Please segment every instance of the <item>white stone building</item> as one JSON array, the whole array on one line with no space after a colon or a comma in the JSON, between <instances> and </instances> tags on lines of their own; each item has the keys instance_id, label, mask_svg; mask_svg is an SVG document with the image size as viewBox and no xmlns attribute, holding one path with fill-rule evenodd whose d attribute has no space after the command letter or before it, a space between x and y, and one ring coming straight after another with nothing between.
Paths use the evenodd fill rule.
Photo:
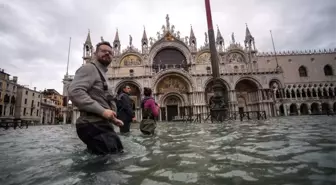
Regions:
<instances>
[{"instance_id":1,"label":"white stone building","mask_svg":"<svg viewBox=\"0 0 336 185\"><path fill-rule=\"evenodd\" d=\"M10 120L14 120L15 107L16 101L18 83L18 77L16 76L12 76L14 77L10 78L10 75L3 70L5 69L0 69L0 119Z\"/></svg>"},{"instance_id":2,"label":"white stone building","mask_svg":"<svg viewBox=\"0 0 336 185\"><path fill-rule=\"evenodd\" d=\"M225 45L221 33L217 27L216 43L220 65L220 74L222 82L226 89L230 112L247 111L266 111L267 116L282 116L310 114L319 114L328 112L336 112L336 79L335 75L336 61L336 49L328 50L291 51L272 53L264 53L258 51L253 37L248 27L246 27L246 33L243 46L236 42L233 34L230 42ZM143 87L152 87L155 99L161 106L160 120L170 120L177 115L185 114L186 110L191 108L193 114L208 112L208 102L212 95L212 76L208 38L205 32L205 43L200 45L191 26L190 36L182 37L179 31L175 31L175 26L170 24L167 14L166 24L162 26L161 32L157 32L157 36L148 38L144 29L141 44L142 48L138 49L132 45L132 36L126 49L121 50L118 30L113 41L114 57L108 72L109 81L115 92L119 92L122 85L127 84L132 88L132 97L137 118L141 118L140 101ZM91 42L91 37L89 32L83 50L84 63L89 62L93 56L94 48ZM64 95L67 95L66 88L73 76L66 75L64 79ZM79 113L74 112L73 116L78 117Z\"/></svg>"},{"instance_id":3,"label":"white stone building","mask_svg":"<svg viewBox=\"0 0 336 185\"><path fill-rule=\"evenodd\" d=\"M29 89L28 87L22 86L18 86L17 91L17 97L15 111L15 117L16 119L20 119L22 121L27 121L34 124L39 124L40 122L40 111L42 95L39 91L36 91L36 87L33 88L35 89Z\"/></svg>"},{"instance_id":4,"label":"white stone building","mask_svg":"<svg viewBox=\"0 0 336 185\"><path fill-rule=\"evenodd\" d=\"M42 98L40 112L40 124L46 124L50 125L51 124L55 124L56 111L57 107L56 103L50 99L48 98Z\"/></svg>"}]
</instances>

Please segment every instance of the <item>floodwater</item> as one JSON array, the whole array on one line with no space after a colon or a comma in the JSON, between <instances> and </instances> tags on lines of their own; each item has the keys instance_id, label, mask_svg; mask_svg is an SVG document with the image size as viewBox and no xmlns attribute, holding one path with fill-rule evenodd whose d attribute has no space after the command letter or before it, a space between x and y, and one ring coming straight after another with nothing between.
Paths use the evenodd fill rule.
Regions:
<instances>
[{"instance_id":1,"label":"floodwater","mask_svg":"<svg viewBox=\"0 0 336 185\"><path fill-rule=\"evenodd\" d=\"M134 124L131 136L121 136L127 153L120 155L94 156L87 153L84 146L76 136L75 127L70 125L41 126L29 127L28 129L6 130L0 129L0 185L138 185L182 185L186 184L205 185L253 185L308 185L312 184L321 185L336 184L336 117L321 116L303 117L290 117L260 121L241 122L237 121L218 124L178 123L160 123L155 137L142 136Z\"/></svg>"}]
</instances>

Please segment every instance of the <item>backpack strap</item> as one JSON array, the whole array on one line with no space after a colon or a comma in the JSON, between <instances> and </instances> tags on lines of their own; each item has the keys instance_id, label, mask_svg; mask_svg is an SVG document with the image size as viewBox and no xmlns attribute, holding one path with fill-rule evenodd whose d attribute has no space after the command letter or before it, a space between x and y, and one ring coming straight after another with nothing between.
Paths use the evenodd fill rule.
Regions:
<instances>
[{"instance_id":1,"label":"backpack strap","mask_svg":"<svg viewBox=\"0 0 336 185\"><path fill-rule=\"evenodd\" d=\"M104 91L108 91L108 86L106 80L103 75L101 71L99 69L95 63L91 62L90 62L94 67L95 65L95 69L96 68L103 83L103 89ZM106 101L108 103L111 109L113 106L108 97L105 98L107 98Z\"/></svg>"},{"instance_id":2,"label":"backpack strap","mask_svg":"<svg viewBox=\"0 0 336 185\"><path fill-rule=\"evenodd\" d=\"M93 64L97 70L101 79L103 83L103 85L104 91L108 91L108 86L106 80L101 72L95 63L91 62L91 64Z\"/></svg>"}]
</instances>

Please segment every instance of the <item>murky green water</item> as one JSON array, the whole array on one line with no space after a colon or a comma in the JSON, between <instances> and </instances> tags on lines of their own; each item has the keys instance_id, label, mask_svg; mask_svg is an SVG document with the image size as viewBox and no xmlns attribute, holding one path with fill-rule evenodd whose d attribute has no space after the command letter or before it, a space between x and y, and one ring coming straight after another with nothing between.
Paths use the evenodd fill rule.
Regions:
<instances>
[{"instance_id":1,"label":"murky green water","mask_svg":"<svg viewBox=\"0 0 336 185\"><path fill-rule=\"evenodd\" d=\"M40 126L23 129L0 131L0 185L65 185L69 184L88 185L114 185L118 184L141 185L178 185L187 184L210 185L222 185L226 184L241 185L255 184L260 185L283 184L289 185L300 184L304 185L315 184L327 185L336 183L336 117L316 116L312 117L292 117L263 121L239 122L230 122L223 124L160 123L155 137L143 137L138 130L134 129L131 136L121 136L127 151L124 155L113 155L102 157L89 155L85 150L85 146L77 138L74 127L69 125L57 126Z\"/></svg>"}]
</instances>

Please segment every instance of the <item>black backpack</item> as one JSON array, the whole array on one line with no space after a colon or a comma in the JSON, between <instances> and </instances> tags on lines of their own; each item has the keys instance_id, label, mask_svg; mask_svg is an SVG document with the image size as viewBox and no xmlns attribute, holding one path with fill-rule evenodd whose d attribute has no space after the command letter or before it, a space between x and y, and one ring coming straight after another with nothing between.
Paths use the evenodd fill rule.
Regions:
<instances>
[{"instance_id":1,"label":"black backpack","mask_svg":"<svg viewBox=\"0 0 336 185\"><path fill-rule=\"evenodd\" d=\"M126 94L123 93L121 93L117 95L114 97L114 100L116 104L118 112L119 112L124 109L123 103L121 99L122 99L122 97Z\"/></svg>"}]
</instances>

